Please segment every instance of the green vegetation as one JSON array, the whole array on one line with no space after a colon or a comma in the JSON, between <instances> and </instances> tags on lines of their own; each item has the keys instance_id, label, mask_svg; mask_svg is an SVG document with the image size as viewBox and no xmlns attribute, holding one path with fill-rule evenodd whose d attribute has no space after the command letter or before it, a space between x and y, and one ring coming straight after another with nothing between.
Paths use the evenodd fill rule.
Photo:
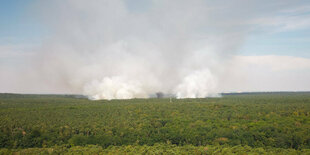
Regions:
<instances>
[{"instance_id":1,"label":"green vegetation","mask_svg":"<svg viewBox=\"0 0 310 155\"><path fill-rule=\"evenodd\" d=\"M234 153L281 154L310 154L310 93L257 93L255 94L228 94L220 98L190 99L175 100L171 103L166 99L143 99L100 101L90 101L80 96L68 95L26 95L0 94L0 149L0 154L9 154L13 152L19 152L24 154L51 153L57 154L85 152L120 154L128 153L137 154L157 154L161 153L168 154L209 154Z\"/></svg>"},{"instance_id":2,"label":"green vegetation","mask_svg":"<svg viewBox=\"0 0 310 155\"><path fill-rule=\"evenodd\" d=\"M142 154L169 154L184 155L188 154L193 155L198 154L212 154L216 155L227 154L238 154L242 155L247 154L266 154L270 155L275 154L288 155L305 154L309 154L310 150L303 149L303 150L288 149L278 148L252 148L248 146L240 146L242 145L234 146L225 146L221 145L213 146L215 145L201 146L195 146L189 145L179 146L168 144L156 144L152 146L142 145L144 146L137 145L115 146L111 146L105 149L100 146L96 145L78 146L67 147L63 146L59 146L51 148L39 148L17 149L10 150L6 149L0 149L0 154L35 154L108 154L112 155L119 154L127 154L131 155Z\"/></svg>"}]
</instances>

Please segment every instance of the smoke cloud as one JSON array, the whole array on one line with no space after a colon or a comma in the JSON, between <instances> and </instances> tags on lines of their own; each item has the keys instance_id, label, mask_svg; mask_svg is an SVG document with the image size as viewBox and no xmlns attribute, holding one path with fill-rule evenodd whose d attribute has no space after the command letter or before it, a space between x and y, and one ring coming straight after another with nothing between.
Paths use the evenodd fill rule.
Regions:
<instances>
[{"instance_id":1,"label":"smoke cloud","mask_svg":"<svg viewBox=\"0 0 310 155\"><path fill-rule=\"evenodd\" d=\"M84 94L88 95L91 99L120 99L140 98L144 98L148 97L148 96L145 91L141 88L141 84L137 81L130 81L121 77L114 77L108 78L110 77L106 77L99 81L90 81L92 82L86 84L84 88Z\"/></svg>"},{"instance_id":2,"label":"smoke cloud","mask_svg":"<svg viewBox=\"0 0 310 155\"><path fill-rule=\"evenodd\" d=\"M175 91L177 99L178 98L203 98L207 96L215 96L213 97L219 96L217 90L217 78L208 70L200 70L202 71L197 71L185 77L180 84L176 87Z\"/></svg>"},{"instance_id":3,"label":"smoke cloud","mask_svg":"<svg viewBox=\"0 0 310 155\"><path fill-rule=\"evenodd\" d=\"M190 98L216 96L220 93L218 76L223 81L228 69L227 65L240 47L249 32L253 31L252 20L258 16L257 12L267 8L269 13L278 10L272 6L279 1L268 1L269 7L255 1L224 1L219 2L200 0L158 0L140 1L118 0L56 0L52 1L39 1L33 9L40 21L48 27L49 37L43 40L42 46L35 49L35 54L31 59L33 63L31 69L48 87L70 93L82 93L92 99L118 99L143 98L160 91L169 94L175 94L179 98ZM290 5L289 1L283 1L283 5ZM239 7L246 2L247 8Z\"/></svg>"},{"instance_id":4,"label":"smoke cloud","mask_svg":"<svg viewBox=\"0 0 310 155\"><path fill-rule=\"evenodd\" d=\"M92 99L122 99L146 97L157 92L171 93L176 94L178 98L185 98L204 97L217 94L216 88L217 84L213 67L218 64L218 59L222 59L225 48L234 49L235 43L223 44L228 39L236 35L228 31L218 36L208 32L208 29L222 28L213 22L212 10L205 1L200 0L188 1L148 1L142 10L135 9L130 2L120 0L106 1L69 1L41 2L43 13L41 17L50 28L53 36L45 42L41 48L35 65L40 66L40 72L44 77L58 85L66 86L75 92L87 95ZM221 46L216 45L221 41Z\"/></svg>"}]
</instances>

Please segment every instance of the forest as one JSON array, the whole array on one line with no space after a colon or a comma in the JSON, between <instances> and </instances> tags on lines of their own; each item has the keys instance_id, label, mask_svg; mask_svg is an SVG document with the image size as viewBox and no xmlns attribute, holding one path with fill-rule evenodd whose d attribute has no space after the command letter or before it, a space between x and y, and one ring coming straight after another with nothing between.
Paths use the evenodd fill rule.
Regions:
<instances>
[{"instance_id":1,"label":"forest","mask_svg":"<svg viewBox=\"0 0 310 155\"><path fill-rule=\"evenodd\" d=\"M93 101L79 95L32 95L10 94L0 94L0 154L12 154L17 152L24 154L74 154L78 153L99 154L249 154L310 154L310 92L287 93L258 93L224 94L219 98L177 99L161 98L118 100L101 100Z\"/></svg>"}]
</instances>

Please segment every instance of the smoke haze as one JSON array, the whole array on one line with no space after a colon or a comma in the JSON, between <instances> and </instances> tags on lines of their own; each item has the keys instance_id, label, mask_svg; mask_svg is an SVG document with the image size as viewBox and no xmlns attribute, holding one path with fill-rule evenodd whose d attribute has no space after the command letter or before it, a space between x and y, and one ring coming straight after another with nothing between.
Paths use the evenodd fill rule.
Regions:
<instances>
[{"instance_id":1,"label":"smoke haze","mask_svg":"<svg viewBox=\"0 0 310 155\"><path fill-rule=\"evenodd\" d=\"M130 10L129 1L113 0L115 1L59 1L48 3L40 3L44 10L42 17L48 25L51 25L52 36L39 50L45 52L38 57L40 69L45 77L51 77L60 84L68 86L72 90L88 95L92 99L121 99L145 97L159 91L176 94L178 98L191 97L204 97L218 93L216 89L217 83L214 70L220 68L218 60L225 60L224 50L237 48L242 40L242 32L229 32L232 28L218 25L227 19L217 20L215 24L212 13L214 8L209 8L206 2L201 0L187 1L149 1L145 10ZM209 29L216 29L226 32L218 33L208 33ZM234 36L239 37L234 39L234 43L226 41Z\"/></svg>"},{"instance_id":2,"label":"smoke haze","mask_svg":"<svg viewBox=\"0 0 310 155\"><path fill-rule=\"evenodd\" d=\"M39 1L33 8L39 20L48 27L49 37L44 39L42 45L34 49L34 54L27 60L32 62L23 70L32 77L23 77L32 80L38 79L36 84L43 83L47 87L58 92L75 93L87 95L91 99L115 99L144 98L157 92L163 92L169 94L175 94L179 98L188 98L216 96L223 90L223 86L230 77L232 61L236 59L236 53L246 38L255 28L254 24L258 18L272 14L294 4L293 1L266 1L269 5L256 1L223 1L219 2L200 0L155 0L145 1L113 0L56 0L52 1ZM239 7L241 3L248 7Z\"/></svg>"}]
</instances>

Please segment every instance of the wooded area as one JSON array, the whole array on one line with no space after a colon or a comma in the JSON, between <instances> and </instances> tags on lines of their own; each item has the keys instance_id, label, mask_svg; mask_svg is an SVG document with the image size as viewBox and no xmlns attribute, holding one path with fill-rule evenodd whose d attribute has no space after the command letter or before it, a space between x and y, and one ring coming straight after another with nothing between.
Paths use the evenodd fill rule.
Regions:
<instances>
[{"instance_id":1,"label":"wooded area","mask_svg":"<svg viewBox=\"0 0 310 155\"><path fill-rule=\"evenodd\" d=\"M182 151L196 151L196 154L204 154L208 149L210 153L222 150L231 151L235 150L244 151L263 151L271 153L275 151L287 151L292 153L301 152L310 152L310 93L257 93L255 94L227 94L220 98L188 99L173 99L171 103L168 99L144 99L91 101L79 96L69 95L26 95L0 94L0 146L2 153L6 151L28 151L34 148L43 151L48 151L48 147L54 150L91 149L111 152L119 150L120 152L129 149L133 151L154 150L158 146L161 150Z\"/></svg>"}]
</instances>

